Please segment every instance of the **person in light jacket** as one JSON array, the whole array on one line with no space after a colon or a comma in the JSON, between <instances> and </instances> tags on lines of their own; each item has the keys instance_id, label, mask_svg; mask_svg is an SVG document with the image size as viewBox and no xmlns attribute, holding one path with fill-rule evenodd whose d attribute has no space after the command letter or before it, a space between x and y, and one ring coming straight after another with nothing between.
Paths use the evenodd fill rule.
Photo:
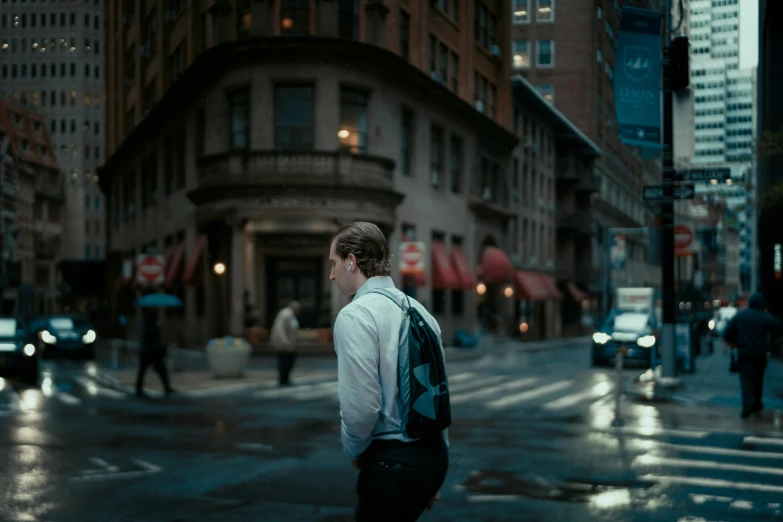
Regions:
<instances>
[{"instance_id":1,"label":"person in light jacket","mask_svg":"<svg viewBox=\"0 0 783 522\"><path fill-rule=\"evenodd\" d=\"M297 355L296 348L296 339L299 328L298 317L301 312L301 304L297 301L292 301L288 306L279 311L275 319L271 330L270 341L272 346L278 353L278 360L279 382L280 386L291 386L290 375L294 366Z\"/></svg>"}]
</instances>

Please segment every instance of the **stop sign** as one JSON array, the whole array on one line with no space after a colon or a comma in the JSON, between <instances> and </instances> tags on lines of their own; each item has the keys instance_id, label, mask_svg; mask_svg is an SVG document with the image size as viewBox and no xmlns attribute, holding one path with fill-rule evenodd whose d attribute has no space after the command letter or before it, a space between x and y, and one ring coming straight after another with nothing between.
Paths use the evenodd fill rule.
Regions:
<instances>
[{"instance_id":1,"label":"stop sign","mask_svg":"<svg viewBox=\"0 0 783 522\"><path fill-rule=\"evenodd\" d=\"M674 242L675 250L688 250L692 243L693 239L693 231L688 225L680 224L676 224L674 227Z\"/></svg>"},{"instance_id":2,"label":"stop sign","mask_svg":"<svg viewBox=\"0 0 783 522\"><path fill-rule=\"evenodd\" d=\"M136 264L137 268L137 280L139 284L148 286L159 285L164 282L164 261L162 256L151 254L145 254L137 256Z\"/></svg>"},{"instance_id":3,"label":"stop sign","mask_svg":"<svg viewBox=\"0 0 783 522\"><path fill-rule=\"evenodd\" d=\"M400 247L400 270L402 274L414 274L423 273L425 269L425 246L423 242L401 242Z\"/></svg>"}]
</instances>

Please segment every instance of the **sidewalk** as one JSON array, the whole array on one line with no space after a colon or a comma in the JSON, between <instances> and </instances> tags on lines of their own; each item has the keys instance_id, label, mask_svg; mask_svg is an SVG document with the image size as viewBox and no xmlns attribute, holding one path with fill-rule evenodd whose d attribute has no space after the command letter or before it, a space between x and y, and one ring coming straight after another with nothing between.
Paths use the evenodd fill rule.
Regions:
<instances>
[{"instance_id":1,"label":"sidewalk","mask_svg":"<svg viewBox=\"0 0 783 522\"><path fill-rule=\"evenodd\" d=\"M192 396L207 394L233 393L276 385L277 379L276 360L266 354L260 355L253 353L245 377L237 379L219 379L212 377L204 350L170 349L167 362L171 375L172 385L181 393ZM585 347L589 342L589 337L551 339L527 343L512 341L497 342L483 348L445 348L447 363L476 359L490 353L514 351L531 353L570 347ZM101 382L114 388L129 392L135 391L136 365L136 355L130 347L127 351L121 351L118 368L106 365L97 378ZM328 352L312 353L300 358L294 371L294 381L298 372L308 381L334 379L336 375L336 361L333 348ZM145 389L159 393L163 391L157 374L150 370L145 377ZM111 344L107 342L99 359L107 362L111 359L106 352L111 351Z\"/></svg>"},{"instance_id":2,"label":"sidewalk","mask_svg":"<svg viewBox=\"0 0 783 522\"><path fill-rule=\"evenodd\" d=\"M683 384L675 389L667 389L655 384L651 370L636 378L626 385L625 393L641 396L653 400L669 401L690 404L708 405L730 407L741 411L741 401L738 375L729 372L729 353L722 350L716 350L714 354L701 356L696 359L696 373L679 375ZM783 410L783 360L770 358L765 375L764 388L764 406L767 411Z\"/></svg>"}]
</instances>

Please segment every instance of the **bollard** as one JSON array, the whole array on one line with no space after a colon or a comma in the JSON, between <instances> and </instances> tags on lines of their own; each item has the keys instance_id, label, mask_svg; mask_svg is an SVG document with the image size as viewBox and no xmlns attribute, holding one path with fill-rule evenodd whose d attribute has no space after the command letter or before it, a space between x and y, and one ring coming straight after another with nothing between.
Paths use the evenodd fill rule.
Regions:
<instances>
[{"instance_id":1,"label":"bollard","mask_svg":"<svg viewBox=\"0 0 783 522\"><path fill-rule=\"evenodd\" d=\"M612 427L621 427L625 424L621 416L622 377L622 375L624 356L628 349L624 346L618 347L615 366L617 378L615 394L615 417L612 423Z\"/></svg>"}]
</instances>

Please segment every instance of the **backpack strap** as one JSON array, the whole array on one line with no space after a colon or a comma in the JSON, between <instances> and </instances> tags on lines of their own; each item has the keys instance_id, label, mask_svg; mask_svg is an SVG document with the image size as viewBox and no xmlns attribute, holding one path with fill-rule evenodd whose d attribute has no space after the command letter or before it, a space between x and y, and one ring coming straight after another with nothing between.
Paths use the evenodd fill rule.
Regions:
<instances>
[{"instance_id":1,"label":"backpack strap","mask_svg":"<svg viewBox=\"0 0 783 522\"><path fill-rule=\"evenodd\" d=\"M407 312L410 308L411 307L410 303L409 296L405 295L408 303L408 309L405 308L401 305L392 297L385 293L377 291L370 291L372 292L368 292L368 294L376 294L381 295L387 298L400 308L403 312Z\"/></svg>"}]
</instances>

